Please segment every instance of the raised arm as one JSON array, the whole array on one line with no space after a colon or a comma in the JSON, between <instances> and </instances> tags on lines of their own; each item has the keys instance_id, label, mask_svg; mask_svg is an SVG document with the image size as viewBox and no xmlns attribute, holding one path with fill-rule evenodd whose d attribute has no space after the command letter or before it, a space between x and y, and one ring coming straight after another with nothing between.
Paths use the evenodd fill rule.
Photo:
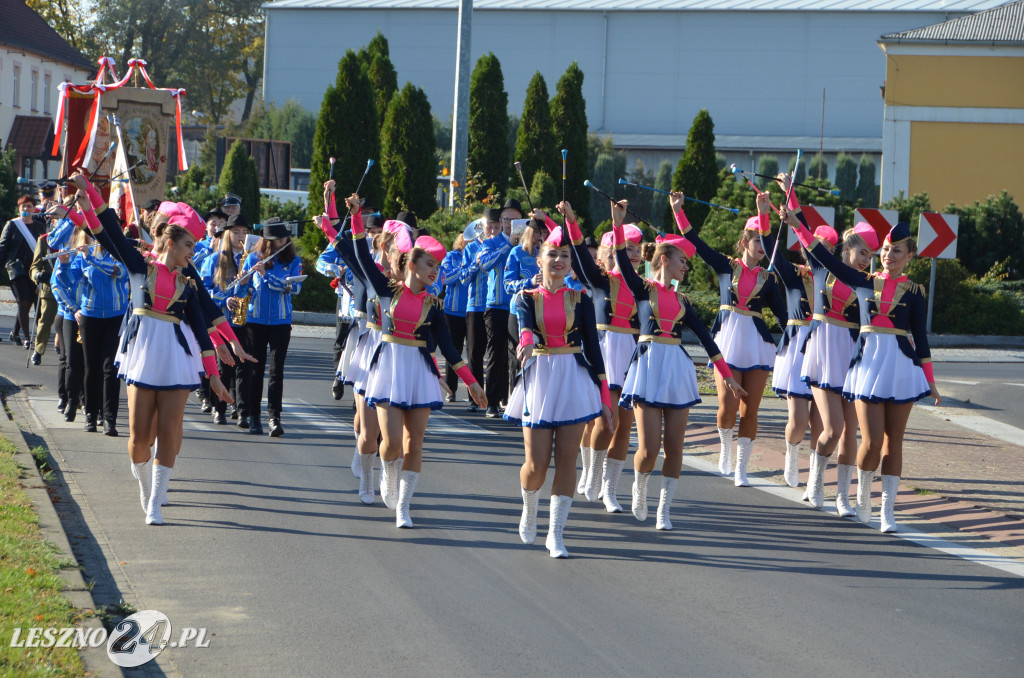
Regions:
<instances>
[{"instance_id":1,"label":"raised arm","mask_svg":"<svg viewBox=\"0 0 1024 678\"><path fill-rule=\"evenodd\" d=\"M359 271L361 271L363 280L375 291L378 296L388 296L391 292L389 279L377 266L372 257L368 243L357 197L346 200L350 207L353 246Z\"/></svg>"},{"instance_id":2,"label":"raised arm","mask_svg":"<svg viewBox=\"0 0 1024 678\"><path fill-rule=\"evenodd\" d=\"M607 276L594 259L584 241L584 236L576 220L570 204L564 201L556 206L565 217L565 226L571 241L574 255L572 259L573 269L584 284L592 288L596 287L608 291L609 287ZM554 228L554 222L545 214L545 222L550 230Z\"/></svg>"},{"instance_id":3,"label":"raised arm","mask_svg":"<svg viewBox=\"0 0 1024 678\"><path fill-rule=\"evenodd\" d=\"M793 229L801 243L815 259L819 263L835 275L838 280L851 287L872 287L871 275L849 266L843 262L831 252L820 242L816 240L806 226L790 212L787 222Z\"/></svg>"},{"instance_id":4,"label":"raised arm","mask_svg":"<svg viewBox=\"0 0 1024 678\"><path fill-rule=\"evenodd\" d=\"M718 252L705 243L698 235L689 222L682 207L684 198L682 193L673 192L670 196L670 203L679 232L695 246L697 255L718 274L732 274L732 260L724 254Z\"/></svg>"},{"instance_id":5,"label":"raised arm","mask_svg":"<svg viewBox=\"0 0 1024 678\"><path fill-rule=\"evenodd\" d=\"M623 223L626 211L626 201L612 203L611 208L613 227L613 236L614 252L619 271L634 297L638 298L645 293L646 286L642 277L635 271L626 251L626 241Z\"/></svg>"},{"instance_id":6,"label":"raised arm","mask_svg":"<svg viewBox=\"0 0 1024 678\"><path fill-rule=\"evenodd\" d=\"M99 193L86 179L82 174L78 173L72 177L74 183L87 197L80 197L78 204L85 217L86 222L94 238L114 257L123 263L130 273L148 273L148 264L144 256L128 242L122 231L113 210L109 209Z\"/></svg>"}]
</instances>

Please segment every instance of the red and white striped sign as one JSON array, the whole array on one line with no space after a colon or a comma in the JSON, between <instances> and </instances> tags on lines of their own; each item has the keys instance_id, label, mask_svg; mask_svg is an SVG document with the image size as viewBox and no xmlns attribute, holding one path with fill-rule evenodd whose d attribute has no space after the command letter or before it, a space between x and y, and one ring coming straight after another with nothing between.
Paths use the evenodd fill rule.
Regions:
<instances>
[{"instance_id":1,"label":"red and white striped sign","mask_svg":"<svg viewBox=\"0 0 1024 678\"><path fill-rule=\"evenodd\" d=\"M863 221L872 226L878 235L878 240L881 244L892 228L895 226L899 219L899 215L897 210L887 210L871 208L860 208L855 211L854 223Z\"/></svg>"},{"instance_id":2,"label":"red and white striped sign","mask_svg":"<svg viewBox=\"0 0 1024 678\"><path fill-rule=\"evenodd\" d=\"M918 241L918 254L922 257L949 259L956 258L956 245L958 234L958 223L960 218L956 215L924 212L920 215Z\"/></svg>"},{"instance_id":3,"label":"red and white striped sign","mask_svg":"<svg viewBox=\"0 0 1024 678\"><path fill-rule=\"evenodd\" d=\"M835 227L835 207L803 205L801 210L807 222L808 228L813 234L817 227L824 225ZM797 251L800 249L800 244L792 228L788 228L788 233L787 246L790 251Z\"/></svg>"}]
</instances>

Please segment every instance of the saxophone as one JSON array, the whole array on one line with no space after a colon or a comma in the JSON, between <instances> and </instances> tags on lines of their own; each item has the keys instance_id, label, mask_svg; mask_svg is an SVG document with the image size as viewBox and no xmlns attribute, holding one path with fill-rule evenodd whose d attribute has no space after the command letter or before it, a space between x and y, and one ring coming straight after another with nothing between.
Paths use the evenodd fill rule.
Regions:
<instances>
[{"instance_id":1,"label":"saxophone","mask_svg":"<svg viewBox=\"0 0 1024 678\"><path fill-rule=\"evenodd\" d=\"M251 301L252 295L251 287L245 297L236 297L240 303L234 312L233 310L231 321L234 326L244 326L247 321L247 314L248 306ZM251 250L243 250L242 262L253 252L255 248ZM239 271L237 278L240 277L246 273L246 270Z\"/></svg>"}]
</instances>

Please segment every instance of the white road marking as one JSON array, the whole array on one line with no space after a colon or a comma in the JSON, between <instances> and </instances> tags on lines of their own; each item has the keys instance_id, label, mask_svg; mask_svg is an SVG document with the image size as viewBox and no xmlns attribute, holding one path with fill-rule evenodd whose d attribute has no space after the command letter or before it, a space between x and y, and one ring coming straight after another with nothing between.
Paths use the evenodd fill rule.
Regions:
<instances>
[{"instance_id":1,"label":"white road marking","mask_svg":"<svg viewBox=\"0 0 1024 678\"><path fill-rule=\"evenodd\" d=\"M981 382L975 381L966 381L950 379L939 379L937 383L944 383L964 385L972 386L976 386Z\"/></svg>"}]
</instances>

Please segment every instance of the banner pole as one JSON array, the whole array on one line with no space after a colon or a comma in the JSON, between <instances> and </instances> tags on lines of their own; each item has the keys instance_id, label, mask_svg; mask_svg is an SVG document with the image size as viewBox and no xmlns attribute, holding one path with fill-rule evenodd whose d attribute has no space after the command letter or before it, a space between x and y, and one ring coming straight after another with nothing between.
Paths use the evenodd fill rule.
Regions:
<instances>
[{"instance_id":1,"label":"banner pole","mask_svg":"<svg viewBox=\"0 0 1024 678\"><path fill-rule=\"evenodd\" d=\"M930 334L932 330L932 321L933 313L934 293L936 276L937 264L936 258L932 258L931 263L927 310L926 325L926 332Z\"/></svg>"}]
</instances>

